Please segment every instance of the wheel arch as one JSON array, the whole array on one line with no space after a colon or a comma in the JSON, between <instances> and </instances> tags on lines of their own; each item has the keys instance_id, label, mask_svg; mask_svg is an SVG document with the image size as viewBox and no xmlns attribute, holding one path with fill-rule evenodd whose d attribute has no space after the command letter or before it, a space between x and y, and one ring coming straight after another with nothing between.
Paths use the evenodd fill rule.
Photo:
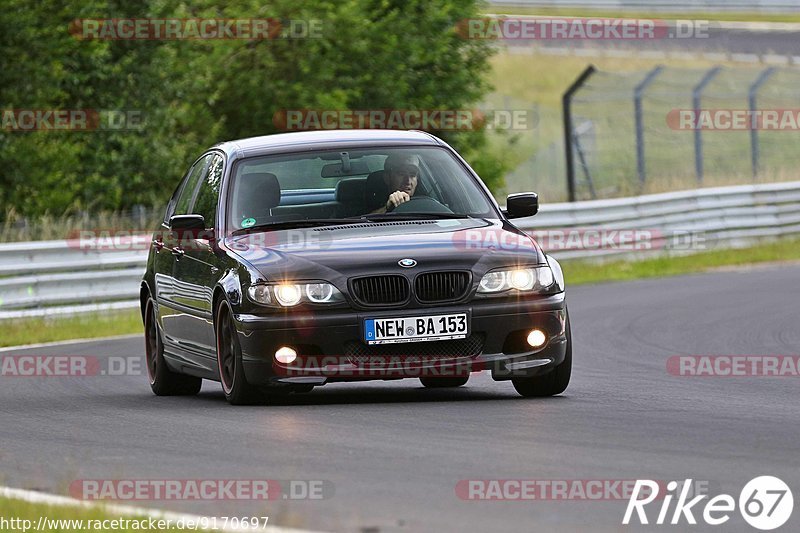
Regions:
<instances>
[{"instance_id":1,"label":"wheel arch","mask_svg":"<svg viewBox=\"0 0 800 533\"><path fill-rule=\"evenodd\" d=\"M146 281L142 281L140 288L139 298L140 308L140 313L144 322L146 309L148 299L150 298L152 293Z\"/></svg>"},{"instance_id":2,"label":"wheel arch","mask_svg":"<svg viewBox=\"0 0 800 533\"><path fill-rule=\"evenodd\" d=\"M235 269L231 269L220 278L213 290L212 299L212 304L211 308L213 321L216 322L216 317L219 305L226 300L234 313L237 305L242 302L243 295L239 276Z\"/></svg>"},{"instance_id":3,"label":"wheel arch","mask_svg":"<svg viewBox=\"0 0 800 533\"><path fill-rule=\"evenodd\" d=\"M216 332L216 323L218 310L220 305L227 300L226 298L224 289L218 284L214 289L212 299L212 322Z\"/></svg>"}]
</instances>

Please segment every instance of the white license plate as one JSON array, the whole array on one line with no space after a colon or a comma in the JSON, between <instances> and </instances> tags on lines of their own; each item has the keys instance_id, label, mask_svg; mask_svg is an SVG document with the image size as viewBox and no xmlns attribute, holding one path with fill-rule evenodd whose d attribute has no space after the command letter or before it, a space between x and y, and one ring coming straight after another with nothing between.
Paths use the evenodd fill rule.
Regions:
<instances>
[{"instance_id":1,"label":"white license plate","mask_svg":"<svg viewBox=\"0 0 800 533\"><path fill-rule=\"evenodd\" d=\"M457 314L373 319L366 319L364 329L365 341L369 344L382 344L431 341L466 338L469 331L469 322L466 312Z\"/></svg>"}]
</instances>

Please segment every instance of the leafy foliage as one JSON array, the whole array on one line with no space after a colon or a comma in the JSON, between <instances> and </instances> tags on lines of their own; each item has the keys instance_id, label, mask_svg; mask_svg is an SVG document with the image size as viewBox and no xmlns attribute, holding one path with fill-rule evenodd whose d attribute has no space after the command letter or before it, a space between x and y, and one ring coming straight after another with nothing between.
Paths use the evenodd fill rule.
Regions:
<instances>
[{"instance_id":1,"label":"leafy foliage","mask_svg":"<svg viewBox=\"0 0 800 533\"><path fill-rule=\"evenodd\" d=\"M129 110L144 119L140 130L56 131L21 132L0 130L0 203L24 215L104 209L117 210L163 202L196 156L210 145L222 140L278 132L273 116L285 109L465 109L478 102L489 89L484 78L491 49L485 42L460 38L455 29L458 21L478 15L476 0L271 0L240 0L222 8L212 0L178 3L156 0L129 3L122 0L66 0L50 3L8 0L0 12L0 109L68 109ZM149 18L271 18L320 21L321 36L301 39L282 38L262 40L106 40L77 38L68 31L73 20L83 18ZM484 155L486 133L479 131L435 132L462 152L492 188L502 186L503 162Z\"/></svg>"}]
</instances>

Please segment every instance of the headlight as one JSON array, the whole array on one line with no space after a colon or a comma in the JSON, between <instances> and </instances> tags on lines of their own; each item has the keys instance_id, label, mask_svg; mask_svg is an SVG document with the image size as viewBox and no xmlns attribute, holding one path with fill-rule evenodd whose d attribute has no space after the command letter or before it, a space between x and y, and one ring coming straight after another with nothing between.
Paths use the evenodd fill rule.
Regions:
<instances>
[{"instance_id":1,"label":"headlight","mask_svg":"<svg viewBox=\"0 0 800 533\"><path fill-rule=\"evenodd\" d=\"M531 269L520 269L511 271L507 276L509 287L518 290L532 290L537 280L537 276L535 271Z\"/></svg>"},{"instance_id":2,"label":"headlight","mask_svg":"<svg viewBox=\"0 0 800 533\"><path fill-rule=\"evenodd\" d=\"M344 301L342 294L331 283L317 282L301 284L287 282L279 284L254 284L248 288L248 295L251 301L257 304L271 306L292 307L301 303L310 303L321 304L336 303Z\"/></svg>"},{"instance_id":3,"label":"headlight","mask_svg":"<svg viewBox=\"0 0 800 533\"><path fill-rule=\"evenodd\" d=\"M310 301L316 303L325 303L330 301L333 296L335 289L332 284L322 283L318 283L314 284L309 284L305 286L305 294Z\"/></svg>"},{"instance_id":4,"label":"headlight","mask_svg":"<svg viewBox=\"0 0 800 533\"><path fill-rule=\"evenodd\" d=\"M507 289L506 284L506 271L499 271L497 272L491 272L486 274L482 279L479 286L478 292L484 292L488 293L495 292L499 292Z\"/></svg>"},{"instance_id":5,"label":"headlight","mask_svg":"<svg viewBox=\"0 0 800 533\"><path fill-rule=\"evenodd\" d=\"M248 290L248 295L251 300L255 303L262 304L272 304L271 293L271 287L268 285L251 285Z\"/></svg>"},{"instance_id":6,"label":"headlight","mask_svg":"<svg viewBox=\"0 0 800 533\"><path fill-rule=\"evenodd\" d=\"M554 276L549 266L513 269L499 270L486 273L479 284L478 293L485 294L493 294L505 292L513 289L522 292L546 292L554 285Z\"/></svg>"},{"instance_id":7,"label":"headlight","mask_svg":"<svg viewBox=\"0 0 800 533\"><path fill-rule=\"evenodd\" d=\"M302 297L301 287L297 285L287 284L282 284L274 287L274 293L278 302L285 307L290 307L298 304Z\"/></svg>"}]
</instances>

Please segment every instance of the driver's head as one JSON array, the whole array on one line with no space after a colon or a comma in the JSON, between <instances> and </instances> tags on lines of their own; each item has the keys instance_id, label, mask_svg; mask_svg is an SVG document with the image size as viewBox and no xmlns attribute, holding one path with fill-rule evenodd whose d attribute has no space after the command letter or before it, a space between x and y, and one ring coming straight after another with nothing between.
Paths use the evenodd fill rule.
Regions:
<instances>
[{"instance_id":1,"label":"driver's head","mask_svg":"<svg viewBox=\"0 0 800 533\"><path fill-rule=\"evenodd\" d=\"M417 186L419 173L420 163L418 156L409 153L395 152L388 156L384 163L384 179L390 193L397 191L401 191L413 196Z\"/></svg>"}]
</instances>

